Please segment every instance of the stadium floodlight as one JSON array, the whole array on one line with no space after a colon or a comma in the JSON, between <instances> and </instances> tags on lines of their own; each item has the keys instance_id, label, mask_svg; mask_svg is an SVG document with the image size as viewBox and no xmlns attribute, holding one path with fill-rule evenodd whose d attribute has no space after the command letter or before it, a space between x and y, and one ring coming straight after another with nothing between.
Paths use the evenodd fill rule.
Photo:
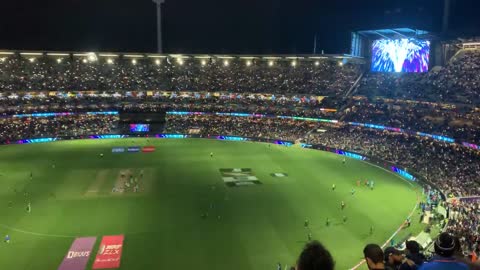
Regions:
<instances>
[{"instance_id":1,"label":"stadium floodlight","mask_svg":"<svg viewBox=\"0 0 480 270\"><path fill-rule=\"evenodd\" d=\"M108 65L109 64L113 64L113 59L109 58L107 60Z\"/></svg>"},{"instance_id":2,"label":"stadium floodlight","mask_svg":"<svg viewBox=\"0 0 480 270\"><path fill-rule=\"evenodd\" d=\"M338 64L339 66L343 66L343 62L339 61Z\"/></svg>"},{"instance_id":3,"label":"stadium floodlight","mask_svg":"<svg viewBox=\"0 0 480 270\"><path fill-rule=\"evenodd\" d=\"M224 60L224 62L223 62L225 67L229 66L229 61L228 60Z\"/></svg>"},{"instance_id":4,"label":"stadium floodlight","mask_svg":"<svg viewBox=\"0 0 480 270\"><path fill-rule=\"evenodd\" d=\"M202 60L201 63L202 66L205 66L206 64L206 60Z\"/></svg>"},{"instance_id":5,"label":"stadium floodlight","mask_svg":"<svg viewBox=\"0 0 480 270\"><path fill-rule=\"evenodd\" d=\"M58 58L57 61L58 65L59 64L62 62L62 58Z\"/></svg>"},{"instance_id":6,"label":"stadium floodlight","mask_svg":"<svg viewBox=\"0 0 480 270\"><path fill-rule=\"evenodd\" d=\"M297 65L297 61L295 60L291 62L291 66L294 67L298 66Z\"/></svg>"},{"instance_id":7,"label":"stadium floodlight","mask_svg":"<svg viewBox=\"0 0 480 270\"><path fill-rule=\"evenodd\" d=\"M315 61L315 66L319 66L320 62L319 61Z\"/></svg>"},{"instance_id":8,"label":"stadium floodlight","mask_svg":"<svg viewBox=\"0 0 480 270\"><path fill-rule=\"evenodd\" d=\"M160 65L161 63L162 62L158 59L156 59L155 62L156 65Z\"/></svg>"},{"instance_id":9,"label":"stadium floodlight","mask_svg":"<svg viewBox=\"0 0 480 270\"><path fill-rule=\"evenodd\" d=\"M89 61L86 59L82 59L83 64L84 63L87 63Z\"/></svg>"},{"instance_id":10,"label":"stadium floodlight","mask_svg":"<svg viewBox=\"0 0 480 270\"><path fill-rule=\"evenodd\" d=\"M13 52L8 52L2 51L1 53L0 51L0 55L12 55L15 53Z\"/></svg>"},{"instance_id":11,"label":"stadium floodlight","mask_svg":"<svg viewBox=\"0 0 480 270\"><path fill-rule=\"evenodd\" d=\"M165 0L151 0L156 4L157 22L157 49L158 53L162 53L163 52L162 39L162 4L164 4Z\"/></svg>"},{"instance_id":12,"label":"stadium floodlight","mask_svg":"<svg viewBox=\"0 0 480 270\"><path fill-rule=\"evenodd\" d=\"M2 57L1 59L0 57L0 62L5 62L6 58L7 57Z\"/></svg>"},{"instance_id":13,"label":"stadium floodlight","mask_svg":"<svg viewBox=\"0 0 480 270\"><path fill-rule=\"evenodd\" d=\"M251 66L252 65L252 61L251 60L247 60L246 63L247 66Z\"/></svg>"},{"instance_id":14,"label":"stadium floodlight","mask_svg":"<svg viewBox=\"0 0 480 270\"><path fill-rule=\"evenodd\" d=\"M31 57L33 58L29 58L29 60L32 64L35 60L35 58Z\"/></svg>"},{"instance_id":15,"label":"stadium floodlight","mask_svg":"<svg viewBox=\"0 0 480 270\"><path fill-rule=\"evenodd\" d=\"M268 64L271 68L274 64L274 61L272 60L271 59L268 63Z\"/></svg>"},{"instance_id":16,"label":"stadium floodlight","mask_svg":"<svg viewBox=\"0 0 480 270\"><path fill-rule=\"evenodd\" d=\"M177 58L177 62L181 67L184 63L184 60L181 58Z\"/></svg>"},{"instance_id":17,"label":"stadium floodlight","mask_svg":"<svg viewBox=\"0 0 480 270\"><path fill-rule=\"evenodd\" d=\"M131 61L133 65L136 65L137 64L137 60L136 59L132 59L132 61Z\"/></svg>"}]
</instances>

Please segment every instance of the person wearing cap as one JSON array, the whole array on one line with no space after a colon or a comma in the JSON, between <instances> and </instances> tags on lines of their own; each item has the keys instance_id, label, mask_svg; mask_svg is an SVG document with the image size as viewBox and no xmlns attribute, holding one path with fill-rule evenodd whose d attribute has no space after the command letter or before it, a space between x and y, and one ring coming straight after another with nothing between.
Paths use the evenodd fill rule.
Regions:
<instances>
[{"instance_id":1,"label":"person wearing cap","mask_svg":"<svg viewBox=\"0 0 480 270\"><path fill-rule=\"evenodd\" d=\"M429 262L423 264L418 270L468 270L469 268L466 264L456 259L454 255L458 247L456 247L455 239L449 234L444 232L439 235L437 239L434 243L435 255Z\"/></svg>"},{"instance_id":2,"label":"person wearing cap","mask_svg":"<svg viewBox=\"0 0 480 270\"><path fill-rule=\"evenodd\" d=\"M393 247L389 247L385 249L384 253L385 269L391 269L398 270L403 262L404 259L403 252Z\"/></svg>"}]
</instances>

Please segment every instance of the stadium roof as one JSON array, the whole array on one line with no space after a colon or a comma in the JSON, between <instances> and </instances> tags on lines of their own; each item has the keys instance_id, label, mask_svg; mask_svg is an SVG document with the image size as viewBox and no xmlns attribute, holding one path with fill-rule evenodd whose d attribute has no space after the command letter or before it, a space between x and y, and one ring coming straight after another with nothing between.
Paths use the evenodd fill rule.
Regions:
<instances>
[{"instance_id":1,"label":"stadium roof","mask_svg":"<svg viewBox=\"0 0 480 270\"><path fill-rule=\"evenodd\" d=\"M249 55L243 55L233 54L229 55L207 54L168 54L146 53L133 53L111 52L78 52L66 51L62 52L56 51L30 51L8 50L0 50L0 56L5 55L19 55L29 57L53 56L60 57L80 57L89 58L87 57L114 58L118 57L139 59L144 58L180 58L185 59L189 58L204 59L250 59L273 60L312 60L325 59L336 60L340 59L357 60L361 60L364 58L354 56L347 54L300 54L296 55L286 54L281 54Z\"/></svg>"},{"instance_id":2,"label":"stadium roof","mask_svg":"<svg viewBox=\"0 0 480 270\"><path fill-rule=\"evenodd\" d=\"M418 37L422 36L422 37L426 36L430 34L428 31L416 29L406 28L393 28L389 29L367 30L357 31L358 34L372 39L376 39L383 38L385 39L404 38Z\"/></svg>"}]
</instances>

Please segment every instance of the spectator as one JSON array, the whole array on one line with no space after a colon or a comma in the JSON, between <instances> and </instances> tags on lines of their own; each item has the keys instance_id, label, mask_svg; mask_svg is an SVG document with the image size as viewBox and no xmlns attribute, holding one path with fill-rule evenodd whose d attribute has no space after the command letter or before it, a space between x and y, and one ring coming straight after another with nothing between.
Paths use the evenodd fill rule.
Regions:
<instances>
[{"instance_id":1,"label":"spectator","mask_svg":"<svg viewBox=\"0 0 480 270\"><path fill-rule=\"evenodd\" d=\"M402 264L404 259L403 254L401 251L393 247L387 247L384 252L384 256L385 268L388 269L398 270Z\"/></svg>"},{"instance_id":2,"label":"spectator","mask_svg":"<svg viewBox=\"0 0 480 270\"><path fill-rule=\"evenodd\" d=\"M405 243L406 247L406 261L400 266L400 270L415 270L419 268L424 262L426 258L425 257L420 251L420 246L418 242L414 241L408 241Z\"/></svg>"},{"instance_id":3,"label":"spectator","mask_svg":"<svg viewBox=\"0 0 480 270\"><path fill-rule=\"evenodd\" d=\"M298 259L297 264L296 270L334 270L335 263L330 253L320 242L316 241L311 242L306 244Z\"/></svg>"},{"instance_id":4,"label":"spectator","mask_svg":"<svg viewBox=\"0 0 480 270\"><path fill-rule=\"evenodd\" d=\"M446 233L441 233L438 237L434 244L435 256L428 262L423 264L419 269L422 270L466 270L470 268L464 263L455 258L454 256L458 248L455 244L455 239L450 234Z\"/></svg>"},{"instance_id":5,"label":"spectator","mask_svg":"<svg viewBox=\"0 0 480 270\"><path fill-rule=\"evenodd\" d=\"M381 270L385 269L392 270L387 268L386 269L384 262L384 253L380 246L376 244L370 244L366 245L363 251L364 257L366 261L367 266L369 270Z\"/></svg>"}]
</instances>

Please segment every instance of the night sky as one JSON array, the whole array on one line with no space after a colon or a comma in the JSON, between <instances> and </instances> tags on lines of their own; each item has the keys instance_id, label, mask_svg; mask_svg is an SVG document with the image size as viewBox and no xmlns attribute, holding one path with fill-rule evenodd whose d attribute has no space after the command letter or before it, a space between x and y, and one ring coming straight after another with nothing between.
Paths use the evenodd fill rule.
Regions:
<instances>
[{"instance_id":1,"label":"night sky","mask_svg":"<svg viewBox=\"0 0 480 270\"><path fill-rule=\"evenodd\" d=\"M443 11L443 0L293 0L166 0L164 7L164 41L165 53L238 53L245 54L288 53L312 53L314 33L318 34L318 51L323 50L327 53L349 53L350 34L352 30L406 27L428 30L437 32L441 30L441 19ZM9 49L103 51L136 52L156 52L156 14L155 5L149 0L11 0L2 2L2 14L0 18L0 48ZM480 0L452 0L451 19L451 30L468 34L480 34Z\"/></svg>"}]
</instances>

